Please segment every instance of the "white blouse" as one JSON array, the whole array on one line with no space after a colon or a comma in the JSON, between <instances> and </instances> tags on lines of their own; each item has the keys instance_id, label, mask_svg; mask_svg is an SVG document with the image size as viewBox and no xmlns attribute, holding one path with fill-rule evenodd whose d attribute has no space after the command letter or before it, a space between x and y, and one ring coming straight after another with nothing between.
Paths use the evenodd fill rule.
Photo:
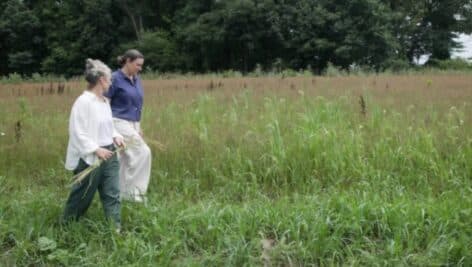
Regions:
<instances>
[{"instance_id":1,"label":"white blouse","mask_svg":"<svg viewBox=\"0 0 472 267\"><path fill-rule=\"evenodd\" d=\"M77 98L72 107L69 122L69 139L65 164L65 168L69 170L74 170L78 164L81 157L87 164L92 165L98 161L98 157L94 153L100 146L104 146L112 144L115 137L122 137L115 129L113 125L111 108L108 99L98 97L93 93L89 91L85 91Z\"/></svg>"}]
</instances>

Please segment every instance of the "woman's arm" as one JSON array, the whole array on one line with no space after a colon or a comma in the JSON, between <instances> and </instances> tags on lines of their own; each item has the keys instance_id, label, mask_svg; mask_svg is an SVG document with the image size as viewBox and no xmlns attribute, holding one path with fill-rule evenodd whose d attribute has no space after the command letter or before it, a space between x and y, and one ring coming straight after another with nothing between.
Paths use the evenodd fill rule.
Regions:
<instances>
[{"instance_id":1,"label":"woman's arm","mask_svg":"<svg viewBox=\"0 0 472 267\"><path fill-rule=\"evenodd\" d=\"M72 109L70 118L69 123L69 130L70 134L73 139L74 144L81 155L84 156L95 152L99 147L93 137L91 127L94 123L90 123L94 118L93 114L90 114L89 102L81 101L77 101L74 105Z\"/></svg>"}]
</instances>

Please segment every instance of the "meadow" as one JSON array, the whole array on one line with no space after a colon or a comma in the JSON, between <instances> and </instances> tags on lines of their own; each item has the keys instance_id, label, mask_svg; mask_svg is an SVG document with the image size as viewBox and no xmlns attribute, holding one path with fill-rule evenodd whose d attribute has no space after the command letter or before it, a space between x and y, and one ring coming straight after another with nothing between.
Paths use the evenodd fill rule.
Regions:
<instances>
[{"instance_id":1,"label":"meadow","mask_svg":"<svg viewBox=\"0 0 472 267\"><path fill-rule=\"evenodd\" d=\"M103 212L97 196L83 221L66 226L59 224L72 175L63 168L68 135L67 129L70 106L86 85L81 80L58 83L0 83L0 262L2 266L322 266L472 266L472 75L468 73L345 76L339 77L304 76L226 77L211 75L145 80L145 108L143 112L144 135L153 152L152 177L146 206L123 202L123 234L116 234L103 218Z\"/></svg>"}]
</instances>

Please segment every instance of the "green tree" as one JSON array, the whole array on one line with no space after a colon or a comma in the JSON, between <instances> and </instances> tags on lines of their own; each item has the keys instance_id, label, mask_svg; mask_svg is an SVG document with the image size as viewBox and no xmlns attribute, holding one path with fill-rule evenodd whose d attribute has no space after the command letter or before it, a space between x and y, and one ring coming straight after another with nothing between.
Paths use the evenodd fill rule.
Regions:
<instances>
[{"instance_id":1,"label":"green tree","mask_svg":"<svg viewBox=\"0 0 472 267\"><path fill-rule=\"evenodd\" d=\"M141 33L140 40L133 41L119 46L116 53L121 53L131 48L135 48L142 52L145 57L145 63L146 69L165 71L178 71L182 64L182 59L177 50L177 45L168 32L161 30L157 31L145 31Z\"/></svg>"},{"instance_id":2,"label":"green tree","mask_svg":"<svg viewBox=\"0 0 472 267\"><path fill-rule=\"evenodd\" d=\"M472 33L472 0L429 0L425 1L403 0L182 0L40 0L5 0L0 3L0 66L0 75L16 72L28 74L41 71L69 76L81 74L85 57L99 58L109 63L126 49L133 47L140 49L146 55L146 65L154 70L169 71L188 70L201 72L231 69L249 71L259 65L266 69L288 67L295 69L309 68L321 72L329 62L346 69L353 64L367 66L380 70L392 66L404 66L423 54L430 54L432 59L439 60L448 59L452 49L460 46L454 39L458 33Z\"/></svg>"},{"instance_id":3,"label":"green tree","mask_svg":"<svg viewBox=\"0 0 472 267\"><path fill-rule=\"evenodd\" d=\"M399 50L401 55L406 58L411 62L422 55L427 54L431 55L431 59L449 59L452 49L460 47L454 39L458 33L470 33L472 30L472 2L469 0L433 0L425 1L403 0L389 0L384 2L390 6L394 19L393 23L395 34L400 44Z\"/></svg>"},{"instance_id":4,"label":"green tree","mask_svg":"<svg viewBox=\"0 0 472 267\"><path fill-rule=\"evenodd\" d=\"M70 0L68 1L49 1L48 5L39 6L40 12L45 19L44 26L51 30L46 35L49 53L43 60L42 65L44 71L50 73L63 74L68 76L81 74L83 71L84 62L87 57L106 59L110 58L111 51L117 43L117 32L114 26L114 22L112 18L112 0L86 0L74 1Z\"/></svg>"},{"instance_id":5,"label":"green tree","mask_svg":"<svg viewBox=\"0 0 472 267\"><path fill-rule=\"evenodd\" d=\"M274 58L280 54L281 41L271 22L271 12L275 7L274 1L246 1L223 1L215 4L209 9L196 16L195 21L182 20L177 34L184 53L189 55L186 62L188 67L192 69L207 71L209 70L234 69L245 71L251 71L258 63L267 66L271 64ZM183 10L199 10L198 5L192 4Z\"/></svg>"},{"instance_id":6,"label":"green tree","mask_svg":"<svg viewBox=\"0 0 472 267\"><path fill-rule=\"evenodd\" d=\"M321 1L300 0L296 1L286 1L279 6L278 13L275 20L278 31L283 37L287 53L285 58L293 68L306 68L310 66L319 71L325 68L329 62L347 69L352 64L371 66L381 68L386 61L396 56L395 51L398 45L397 41L392 34L391 17L389 10L385 5L375 0L331 1Z\"/></svg>"},{"instance_id":7,"label":"green tree","mask_svg":"<svg viewBox=\"0 0 472 267\"><path fill-rule=\"evenodd\" d=\"M458 36L457 31L470 31L470 29L464 28L465 24L460 23L459 18L470 19L470 5L472 2L469 0L464 1L456 0L443 1L435 0L430 0L426 6L427 10L425 19L431 28L431 38L427 41L430 41L431 57L433 59L445 60L450 58L452 49L460 47L458 43L453 39ZM463 12L469 9L469 13Z\"/></svg>"},{"instance_id":8,"label":"green tree","mask_svg":"<svg viewBox=\"0 0 472 267\"><path fill-rule=\"evenodd\" d=\"M0 74L4 75L13 72L25 74L30 74L39 70L39 64L43 50L43 39L41 36L41 25L39 20L35 15L33 11L29 9L23 1L17 0L9 0L0 5L1 10L0 17L0 55L2 59L0 62Z\"/></svg>"}]
</instances>

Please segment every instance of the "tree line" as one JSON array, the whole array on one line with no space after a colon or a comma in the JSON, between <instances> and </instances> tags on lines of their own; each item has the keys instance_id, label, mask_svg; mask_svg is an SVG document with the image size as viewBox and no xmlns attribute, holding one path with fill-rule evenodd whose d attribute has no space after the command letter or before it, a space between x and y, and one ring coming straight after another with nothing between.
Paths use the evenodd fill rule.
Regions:
<instances>
[{"instance_id":1,"label":"tree line","mask_svg":"<svg viewBox=\"0 0 472 267\"><path fill-rule=\"evenodd\" d=\"M430 54L433 60L450 59L452 49L460 47L454 39L458 33L472 33L472 0L233 0L18 0L4 0L0 5L0 75L15 73L30 75L35 73L71 76L82 74L85 57L99 58L111 64L117 56L129 48L138 48L145 56L145 65L148 70L167 72L209 72L229 70L248 72L257 68L276 70L286 68L311 70L318 73L330 64L345 69L351 66L366 66L375 70L408 67L419 55Z\"/></svg>"}]
</instances>

